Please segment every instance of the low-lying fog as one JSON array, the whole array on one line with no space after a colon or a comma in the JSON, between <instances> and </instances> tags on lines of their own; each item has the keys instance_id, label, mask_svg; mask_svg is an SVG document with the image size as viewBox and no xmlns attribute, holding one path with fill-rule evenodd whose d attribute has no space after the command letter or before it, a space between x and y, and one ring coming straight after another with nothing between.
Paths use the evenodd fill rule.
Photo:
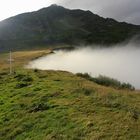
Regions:
<instances>
[{"instance_id":1,"label":"low-lying fog","mask_svg":"<svg viewBox=\"0 0 140 140\"><path fill-rule=\"evenodd\" d=\"M138 47L138 45L131 44L127 44L129 45L121 45L108 48L99 47L93 48L93 46L80 49L77 49L73 51L57 51L53 54L43 57L40 58L31 62L28 66L30 68L35 68L43 70L53 69L54 70L64 70L69 71L75 73L81 72L84 73L86 72L90 74L95 77L101 74L102 75L109 76L109 77L117 79L123 82L128 82L134 86L138 89L140 89L140 47Z\"/></svg>"}]
</instances>

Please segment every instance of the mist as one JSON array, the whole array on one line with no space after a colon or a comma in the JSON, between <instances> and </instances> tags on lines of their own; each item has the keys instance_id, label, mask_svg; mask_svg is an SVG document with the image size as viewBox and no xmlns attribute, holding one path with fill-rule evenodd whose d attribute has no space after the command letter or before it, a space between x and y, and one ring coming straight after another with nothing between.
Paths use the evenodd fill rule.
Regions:
<instances>
[{"instance_id":1,"label":"mist","mask_svg":"<svg viewBox=\"0 0 140 140\"><path fill-rule=\"evenodd\" d=\"M99 75L103 75L120 80L122 82L128 82L134 86L136 87L134 88L140 89L140 71L139 73L140 67L140 46L139 48L137 44L130 43L126 45L119 45L107 48L96 46L80 47L73 51L57 51L53 54L47 55L49 56L42 57L29 63L28 68L34 68L42 70L62 70L69 71L75 73L81 72L84 73L86 72L90 74L95 77Z\"/></svg>"}]
</instances>

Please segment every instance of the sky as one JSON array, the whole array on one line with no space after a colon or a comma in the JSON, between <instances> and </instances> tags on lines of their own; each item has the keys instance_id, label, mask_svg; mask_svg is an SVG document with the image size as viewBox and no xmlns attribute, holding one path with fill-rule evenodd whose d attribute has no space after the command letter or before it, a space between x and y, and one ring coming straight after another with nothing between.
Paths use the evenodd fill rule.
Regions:
<instances>
[{"instance_id":1,"label":"sky","mask_svg":"<svg viewBox=\"0 0 140 140\"><path fill-rule=\"evenodd\" d=\"M100 16L113 18L119 21L125 21L131 23L140 25L140 0L97 0L0 0L0 20L6 19L7 18L21 13L34 11L48 6L55 3L56 4L64 6L68 8L76 9L80 9L89 10L96 14L100 15Z\"/></svg>"}]
</instances>

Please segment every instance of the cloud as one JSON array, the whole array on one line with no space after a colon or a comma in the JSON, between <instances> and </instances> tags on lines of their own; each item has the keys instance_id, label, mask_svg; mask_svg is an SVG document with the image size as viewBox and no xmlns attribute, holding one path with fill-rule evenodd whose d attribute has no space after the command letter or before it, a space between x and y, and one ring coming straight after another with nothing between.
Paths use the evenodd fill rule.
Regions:
<instances>
[{"instance_id":1,"label":"cloud","mask_svg":"<svg viewBox=\"0 0 140 140\"><path fill-rule=\"evenodd\" d=\"M57 51L54 53L48 56L42 57L36 60L30 62L27 68L35 68L43 70L51 69L56 70L60 70L69 71L75 73L80 73L78 72L86 73L84 72L89 73L93 76L104 75L113 78L117 79L122 82L128 82L135 86L138 89L140 89L140 75L139 71L140 67L140 50L139 45L132 42L131 42L127 44L122 44L106 48L102 45L100 49L99 46L91 46L82 48L82 47L76 50L67 52L65 51Z\"/></svg>"},{"instance_id":2,"label":"cloud","mask_svg":"<svg viewBox=\"0 0 140 140\"><path fill-rule=\"evenodd\" d=\"M116 20L130 22L128 23L140 24L140 1L138 0L119 0L116 1L112 0L79 0L59 0L58 3L69 8L75 8L87 10L91 10L93 13L98 14L104 17L108 17L116 19Z\"/></svg>"}]
</instances>

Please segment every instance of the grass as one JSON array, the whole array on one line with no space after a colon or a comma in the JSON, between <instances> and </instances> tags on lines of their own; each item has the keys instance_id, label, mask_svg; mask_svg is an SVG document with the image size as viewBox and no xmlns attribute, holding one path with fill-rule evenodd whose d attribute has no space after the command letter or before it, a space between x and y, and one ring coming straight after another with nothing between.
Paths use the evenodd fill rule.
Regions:
<instances>
[{"instance_id":1,"label":"grass","mask_svg":"<svg viewBox=\"0 0 140 140\"><path fill-rule=\"evenodd\" d=\"M12 58L14 62L13 63L13 67L14 69L18 69L22 67L28 63L30 61L37 58L50 53L53 51L49 50L36 50L34 51L27 51L13 52L12 54ZM9 58L9 54L5 53L6 54L0 54L0 71L4 70L2 71L4 71L8 69L9 69L9 64L8 60Z\"/></svg>"},{"instance_id":2,"label":"grass","mask_svg":"<svg viewBox=\"0 0 140 140\"><path fill-rule=\"evenodd\" d=\"M24 139L33 140L103 140L140 140L140 92L138 91L118 90L111 87L105 87L65 71L45 71L24 69L23 65L29 61L49 51L37 51L35 52L17 52L13 54L15 60L14 65L15 72L11 75L8 75L8 70L8 65L2 64L2 60L6 59L7 55L6 54L1 58L0 85L0 140L26 140Z\"/></svg>"}]
</instances>

